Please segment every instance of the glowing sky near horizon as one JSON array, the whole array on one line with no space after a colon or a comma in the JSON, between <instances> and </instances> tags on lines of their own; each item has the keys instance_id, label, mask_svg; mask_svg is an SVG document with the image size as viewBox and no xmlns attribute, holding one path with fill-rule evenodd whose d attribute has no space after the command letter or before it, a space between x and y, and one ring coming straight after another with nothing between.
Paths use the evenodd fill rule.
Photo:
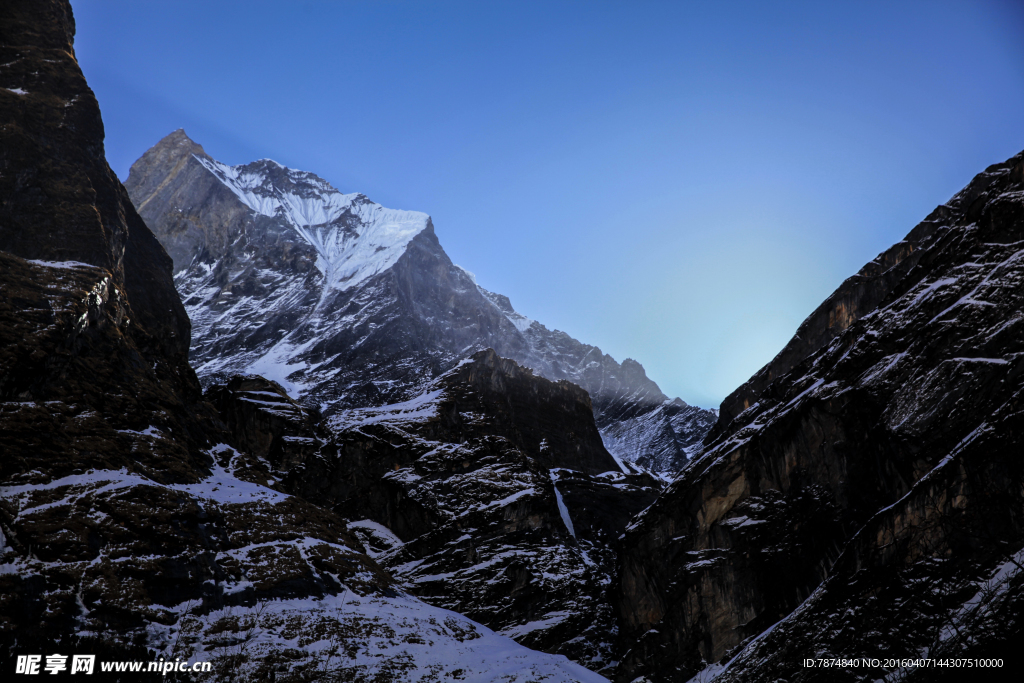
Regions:
<instances>
[{"instance_id":1,"label":"glowing sky near horizon","mask_svg":"<svg viewBox=\"0 0 1024 683\"><path fill-rule=\"evenodd\" d=\"M508 295L518 311L621 359L636 358L667 394L711 408L782 348L799 324L832 290L985 168L1024 150L1024 10L1015 2L696 3L680 2L148 2L72 0L77 22L76 52L104 115L107 159L123 180L131 163L168 132L182 127L215 158L231 165L268 157L288 166L317 173L343 192L361 192L387 207L429 212L444 250L488 289Z\"/></svg>"}]
</instances>

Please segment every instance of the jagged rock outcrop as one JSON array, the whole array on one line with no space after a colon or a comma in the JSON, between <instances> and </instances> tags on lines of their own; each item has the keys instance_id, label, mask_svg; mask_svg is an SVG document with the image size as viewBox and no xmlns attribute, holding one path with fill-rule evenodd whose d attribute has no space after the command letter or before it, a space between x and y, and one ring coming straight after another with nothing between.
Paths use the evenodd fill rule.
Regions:
<instances>
[{"instance_id":1,"label":"jagged rock outcrop","mask_svg":"<svg viewBox=\"0 0 1024 683\"><path fill-rule=\"evenodd\" d=\"M272 472L282 488L355 520L350 526L369 552L404 588L436 606L458 611L531 647L565 655L597 671L612 666L617 625L611 602L619 538L629 518L653 502L661 483L649 475L624 475L602 445L587 393L569 381L552 382L486 349L435 380L419 397L399 404L343 411L327 419L327 437L306 428L298 404L279 394L273 405L264 402L272 397L260 378L235 378L226 386L212 386L208 394L223 397L218 404L228 414L258 410L292 418L293 427L275 429L279 441L287 433L317 439L317 451ZM233 421L237 443L252 441L268 431L249 419Z\"/></svg>"},{"instance_id":2,"label":"jagged rock outcrop","mask_svg":"<svg viewBox=\"0 0 1024 683\"><path fill-rule=\"evenodd\" d=\"M478 349L491 348L552 380L567 379L588 390L605 444L618 458L658 471L676 471L700 444L716 414L666 397L633 360L620 364L600 351L516 313L507 298L478 288L472 275L452 263L439 244L429 217L419 212L387 210L359 194L342 194L314 174L285 168L267 159L236 167L220 164L180 130L165 137L133 165L126 185L139 211L174 259L176 284L194 325L192 359L204 384L223 382L232 375L257 374L281 384L291 395L329 415L340 410L404 401L420 393L426 384Z\"/></svg>"},{"instance_id":3,"label":"jagged rock outcrop","mask_svg":"<svg viewBox=\"0 0 1024 683\"><path fill-rule=\"evenodd\" d=\"M462 616L431 606L403 592L359 544L336 513L267 486L274 443L264 457L259 439L243 452L219 442L228 437L188 364L189 322L171 281L171 260L142 221L104 160L102 124L97 104L73 55L74 20L67 0L13 0L0 5L0 377L0 648L13 668L13 654L98 654L96 680L118 679L102 670L104 660L214 660L216 680L279 680L440 679L598 681L602 678L561 657L531 651ZM281 425L270 420L257 425L272 432ZM144 672L132 680L161 678ZM245 382L235 390L255 391Z\"/></svg>"},{"instance_id":4,"label":"jagged rock outcrop","mask_svg":"<svg viewBox=\"0 0 1024 683\"><path fill-rule=\"evenodd\" d=\"M921 244L932 235L934 224L927 219L909 233L904 240L892 246L863 267L857 274L847 279L802 323L793 337L776 357L730 394L721 404L718 422L710 432L710 438L714 439L726 431L734 418L749 407L771 382L789 373L798 363L825 346L862 316L872 311L900 282L919 261Z\"/></svg>"},{"instance_id":5,"label":"jagged rock outcrop","mask_svg":"<svg viewBox=\"0 0 1024 683\"><path fill-rule=\"evenodd\" d=\"M322 416L292 400L280 385L258 376L236 376L225 385L213 385L206 396L216 408L232 436L234 445L253 456L273 471L287 472L292 467L305 461L319 451L325 441L326 433L320 424Z\"/></svg>"},{"instance_id":6,"label":"jagged rock outcrop","mask_svg":"<svg viewBox=\"0 0 1024 683\"><path fill-rule=\"evenodd\" d=\"M872 281L847 281L825 305L832 308L849 295L848 317L818 349L767 384L746 409L729 420L724 406L717 435L627 532L622 570L622 613L628 646L618 680L684 681L708 666L705 678L727 681L935 680L948 672L887 666L803 668L803 658L1008 657L1007 643L1021 640L1024 481L1021 462L1024 383L1024 153L988 169L911 232L896 259L891 249L861 272L862 279L889 260L899 262ZM992 681L1010 670L990 672Z\"/></svg>"}]
</instances>

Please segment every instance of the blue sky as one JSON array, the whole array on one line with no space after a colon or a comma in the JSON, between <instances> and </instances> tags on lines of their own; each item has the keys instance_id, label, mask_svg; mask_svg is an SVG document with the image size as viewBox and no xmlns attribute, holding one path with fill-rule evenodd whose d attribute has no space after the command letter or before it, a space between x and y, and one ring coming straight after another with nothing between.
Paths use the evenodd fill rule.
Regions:
<instances>
[{"instance_id":1,"label":"blue sky","mask_svg":"<svg viewBox=\"0 0 1024 683\"><path fill-rule=\"evenodd\" d=\"M107 158L122 180L134 160L167 133L181 126L216 159L235 165L264 157L319 174L344 192L360 191L386 206L430 212L441 243L455 262L475 273L481 285L509 296L518 311L614 355L638 359L667 394L712 407L778 352L802 321L834 288L968 182L975 173L1024 149L1024 12L1016 2L709 3L705 2L258 2L72 0L77 22L76 54L104 112Z\"/></svg>"}]
</instances>

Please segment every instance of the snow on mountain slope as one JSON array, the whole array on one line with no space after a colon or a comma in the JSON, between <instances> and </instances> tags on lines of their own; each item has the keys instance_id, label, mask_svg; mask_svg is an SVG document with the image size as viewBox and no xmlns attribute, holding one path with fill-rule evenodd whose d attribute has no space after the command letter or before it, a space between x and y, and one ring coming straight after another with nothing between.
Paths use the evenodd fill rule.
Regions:
<instances>
[{"instance_id":1,"label":"snow on mountain slope","mask_svg":"<svg viewBox=\"0 0 1024 683\"><path fill-rule=\"evenodd\" d=\"M196 160L211 172L247 206L260 215L285 220L317 252L316 266L325 279L325 286L341 289L351 287L392 266L404 252L410 240L428 227L429 217L424 213L387 209L371 201L361 194L343 194L315 175L286 168L268 159L241 166L231 167L211 159L195 156Z\"/></svg>"},{"instance_id":2,"label":"snow on mountain slope","mask_svg":"<svg viewBox=\"0 0 1024 683\"><path fill-rule=\"evenodd\" d=\"M421 393L425 385L476 350L490 347L551 379L569 379L591 393L596 421L618 460L659 471L677 471L715 419L713 413L667 398L634 360L619 363L605 353L515 312L507 298L479 288L471 274L452 263L439 244L429 217L419 212L387 210L359 194L343 194L315 174L289 169L267 159L232 168L214 160L179 130L150 149L133 167L126 184L134 203L174 260L175 283L193 323L191 360L204 384L225 381L234 374L260 374L281 384L293 395L329 414L342 410L405 401Z\"/></svg>"},{"instance_id":3,"label":"snow on mountain slope","mask_svg":"<svg viewBox=\"0 0 1024 683\"><path fill-rule=\"evenodd\" d=\"M479 683L529 683L542 680L554 683L607 683L607 679L563 657L529 650L508 637L457 614L404 595L393 597L365 596L346 591L337 597L276 600L246 608L225 608L200 617L187 614L187 604L177 606L187 643L198 634L209 635L211 648L205 652L177 640L177 627L150 626L151 640L165 644L159 653L198 662L211 657L217 670L232 669L238 680L268 680L268 673L291 670L295 680L377 680L400 681L456 680Z\"/></svg>"},{"instance_id":4,"label":"snow on mountain slope","mask_svg":"<svg viewBox=\"0 0 1024 683\"><path fill-rule=\"evenodd\" d=\"M48 615L43 621L71 620L79 637L142 643L165 657L213 662L219 681L229 669L243 680L266 680L271 669L285 680L334 680L338 677L390 676L389 680L419 680L428 675L485 682L542 680L597 683L606 679L560 656L532 651L464 616L427 604L394 588L375 565L335 530L341 521L294 497L244 479L253 462L244 454L222 444L210 450L214 462L210 476L194 484L164 484L126 470L93 470L46 481L35 475L29 482L0 487L0 502L18 512L6 523L12 542L0 545L0 576L18 588L37 582L72 581L72 590L56 590L40 599ZM18 556L18 541L33 529L50 528L69 515L75 521L61 533L51 533L31 554ZM111 618L126 622L116 631L108 631ZM180 567L180 578L166 579L170 567ZM148 429L148 439L166 438L159 430ZM100 537L106 545L92 548Z\"/></svg>"}]
</instances>

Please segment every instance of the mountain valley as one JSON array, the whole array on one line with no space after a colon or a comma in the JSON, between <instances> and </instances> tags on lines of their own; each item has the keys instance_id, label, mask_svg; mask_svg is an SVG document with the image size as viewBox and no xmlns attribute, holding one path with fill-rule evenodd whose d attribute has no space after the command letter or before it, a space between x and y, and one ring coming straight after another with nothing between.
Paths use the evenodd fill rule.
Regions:
<instances>
[{"instance_id":1,"label":"mountain valley","mask_svg":"<svg viewBox=\"0 0 1024 683\"><path fill-rule=\"evenodd\" d=\"M662 682L965 681L965 667L926 662L977 662L985 681L1010 680L1024 627L1024 152L991 167L844 283L809 316L778 355L711 412L665 396L637 361L621 361L522 315L447 257L426 213L393 210L267 159L235 167L218 162L178 129L138 159L123 186L106 163L101 109L74 56L75 21L68 0L14 0L0 8L0 569L0 648L12 670L18 657L93 654L104 660L211 662L213 674L173 673L173 681ZM168 680L152 671L121 675L96 668L98 680Z\"/></svg>"}]
</instances>

